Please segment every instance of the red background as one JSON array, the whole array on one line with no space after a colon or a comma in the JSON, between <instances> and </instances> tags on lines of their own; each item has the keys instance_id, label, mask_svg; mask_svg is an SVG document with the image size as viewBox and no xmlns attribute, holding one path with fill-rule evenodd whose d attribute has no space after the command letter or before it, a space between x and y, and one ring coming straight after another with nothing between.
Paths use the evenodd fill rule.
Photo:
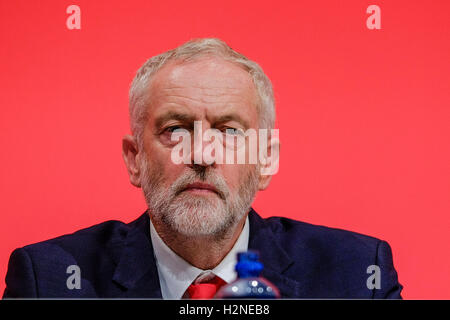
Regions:
<instances>
[{"instance_id":1,"label":"red background","mask_svg":"<svg viewBox=\"0 0 450 320\"><path fill-rule=\"evenodd\" d=\"M319 224L351 230L385 239L391 244L405 299L450 298L449 214L450 210L450 1L220 1L32 1L0 1L0 125L1 131L0 178L0 291L3 292L8 258L14 248L43 240L111 219L129 222L146 210L141 191L130 185L121 156L121 137L129 132L127 91L135 72L146 59L196 37L218 37L262 66L273 82L277 102L278 124L282 141L280 169L268 190L258 195L254 208L264 216L279 215ZM68 30L66 8L73 3L81 7L81 30ZM366 9L371 3L381 7L381 30L368 30Z\"/></svg>"}]
</instances>

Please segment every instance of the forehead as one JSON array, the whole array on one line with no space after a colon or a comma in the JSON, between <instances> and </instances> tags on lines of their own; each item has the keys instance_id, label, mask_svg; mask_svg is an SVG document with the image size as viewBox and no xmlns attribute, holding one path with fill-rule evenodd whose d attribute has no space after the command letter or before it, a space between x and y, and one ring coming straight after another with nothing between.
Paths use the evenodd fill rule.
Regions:
<instances>
[{"instance_id":1,"label":"forehead","mask_svg":"<svg viewBox=\"0 0 450 320\"><path fill-rule=\"evenodd\" d=\"M230 112L246 113L250 117L257 116L258 98L256 88L251 77L248 72L236 64L214 57L202 57L192 61L186 62L172 61L156 72L151 81L149 88L151 100L150 115L163 112L171 108L187 108L192 111L213 113Z\"/></svg>"}]
</instances>

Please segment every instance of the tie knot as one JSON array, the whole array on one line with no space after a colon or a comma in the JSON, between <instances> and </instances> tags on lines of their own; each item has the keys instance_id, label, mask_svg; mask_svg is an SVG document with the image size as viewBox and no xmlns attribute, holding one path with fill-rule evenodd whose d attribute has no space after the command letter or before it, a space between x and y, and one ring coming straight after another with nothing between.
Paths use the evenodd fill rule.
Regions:
<instances>
[{"instance_id":1,"label":"tie knot","mask_svg":"<svg viewBox=\"0 0 450 320\"><path fill-rule=\"evenodd\" d=\"M209 299L213 298L216 293L222 286L226 284L224 280L217 276L211 273L202 274L188 287L187 292L189 299Z\"/></svg>"}]
</instances>

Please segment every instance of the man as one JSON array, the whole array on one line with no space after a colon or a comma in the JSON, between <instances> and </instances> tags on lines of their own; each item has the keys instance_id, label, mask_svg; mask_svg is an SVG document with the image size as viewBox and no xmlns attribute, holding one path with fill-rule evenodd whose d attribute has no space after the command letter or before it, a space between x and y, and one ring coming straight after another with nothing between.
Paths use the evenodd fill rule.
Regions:
<instances>
[{"instance_id":1,"label":"man","mask_svg":"<svg viewBox=\"0 0 450 320\"><path fill-rule=\"evenodd\" d=\"M399 298L402 287L398 282L389 245L384 241L351 232L312 225L284 218L262 219L251 207L255 193L268 187L273 171L266 169L277 167L278 141L274 135L260 135L257 147L258 161L249 161L255 151L247 133L273 129L275 117L272 85L259 66L217 39L201 39L188 42L177 48L150 59L138 71L130 90L130 114L132 134L123 138L123 156L132 185L142 188L149 209L136 220L128 224L115 221L109 221L75 233L17 249L11 254L4 297L124 297L173 299L188 298L211 298L220 286L233 281L237 251L257 250L264 265L263 276L273 283L285 298ZM243 152L245 161L222 161L218 156L231 151ZM184 146L181 161L175 161L180 145ZM202 132L212 132L215 138L205 138ZM233 144L236 137L244 137L240 144ZM213 152L207 148L214 144ZM204 288L213 288L205 293Z\"/></svg>"}]
</instances>

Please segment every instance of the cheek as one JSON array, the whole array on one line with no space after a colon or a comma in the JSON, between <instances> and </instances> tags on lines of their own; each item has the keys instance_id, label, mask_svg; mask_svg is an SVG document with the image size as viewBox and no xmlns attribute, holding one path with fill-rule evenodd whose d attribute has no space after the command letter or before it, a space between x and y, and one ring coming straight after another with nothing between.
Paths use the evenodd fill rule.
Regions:
<instances>
[{"instance_id":1,"label":"cheek","mask_svg":"<svg viewBox=\"0 0 450 320\"><path fill-rule=\"evenodd\" d=\"M254 165L232 164L234 165L224 165L222 170L223 174L228 186L233 193L237 192L241 186L241 184L245 182L252 169L254 171Z\"/></svg>"},{"instance_id":2,"label":"cheek","mask_svg":"<svg viewBox=\"0 0 450 320\"><path fill-rule=\"evenodd\" d=\"M161 177L163 181L164 185L170 185L178 176L182 170L182 166L174 164L171 159L171 154L170 150L153 145L147 145L145 149L146 149L146 157L149 168L149 172L153 173Z\"/></svg>"}]
</instances>

